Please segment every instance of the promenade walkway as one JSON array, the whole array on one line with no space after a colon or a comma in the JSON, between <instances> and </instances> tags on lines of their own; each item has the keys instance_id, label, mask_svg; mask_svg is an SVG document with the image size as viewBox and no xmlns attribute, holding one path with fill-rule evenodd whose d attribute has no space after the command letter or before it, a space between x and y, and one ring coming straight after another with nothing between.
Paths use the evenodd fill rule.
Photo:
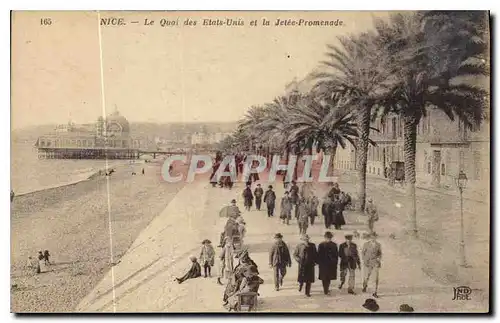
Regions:
<instances>
[{"instance_id":1,"label":"promenade walkway","mask_svg":"<svg viewBox=\"0 0 500 323\"><path fill-rule=\"evenodd\" d=\"M222 305L224 287L216 285L217 260L212 272L212 278L201 278L189 280L180 285L173 281L175 276L181 276L189 267L188 256L192 254L198 257L202 239L209 238L216 247L225 220L218 217L219 209L235 197L243 212L243 203L241 195L243 184L239 183L231 190L212 188L205 180L186 185L168 206L143 232L122 259L94 290L78 306L77 311L92 312L226 312ZM254 209L243 214L247 224L247 235L244 242L249 248L250 255L259 267L260 275L265 282L260 288L259 311L264 312L366 312L362 305L372 292L371 283L366 294L361 293L361 271L356 272L356 295L348 295L345 289L341 291L337 290L338 280L332 283L332 294L328 296L323 295L320 281L313 284L312 297L308 298L297 290L297 266L295 262L289 270L281 290L275 292L272 276L272 270L268 265L268 254L275 233L281 232L292 253L299 241L298 228L294 219L289 226L280 223L278 205L273 218L267 218L265 207L259 212ZM388 238L395 225L382 216L377 228L384 253L380 277L379 298L380 312L396 312L402 303L408 303L418 312L487 312L487 304L472 297L471 301L453 301L453 286L437 283L423 272L420 259L413 259L396 246L402 242ZM346 212L347 225L340 231L333 230L335 242L340 243L344 240L344 230L364 230L363 217L354 212ZM325 230L321 215L314 226L310 226L308 232L313 243L320 244ZM283 190L282 183L274 183L279 205ZM360 249L364 240L355 239ZM265 190L268 185L263 177L262 185ZM325 194L318 188L317 195L321 197Z\"/></svg>"}]
</instances>

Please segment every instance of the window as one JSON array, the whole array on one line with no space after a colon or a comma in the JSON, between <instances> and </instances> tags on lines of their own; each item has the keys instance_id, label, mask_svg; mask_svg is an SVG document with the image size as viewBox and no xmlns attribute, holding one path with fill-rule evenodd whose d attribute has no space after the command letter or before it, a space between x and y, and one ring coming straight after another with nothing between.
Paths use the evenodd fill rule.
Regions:
<instances>
[{"instance_id":1,"label":"window","mask_svg":"<svg viewBox=\"0 0 500 323\"><path fill-rule=\"evenodd\" d=\"M402 119L400 119L398 132L398 138L404 137L403 136L403 134L404 124Z\"/></svg>"},{"instance_id":2,"label":"window","mask_svg":"<svg viewBox=\"0 0 500 323\"><path fill-rule=\"evenodd\" d=\"M446 175L446 169L445 164L441 164L441 175Z\"/></svg>"}]
</instances>

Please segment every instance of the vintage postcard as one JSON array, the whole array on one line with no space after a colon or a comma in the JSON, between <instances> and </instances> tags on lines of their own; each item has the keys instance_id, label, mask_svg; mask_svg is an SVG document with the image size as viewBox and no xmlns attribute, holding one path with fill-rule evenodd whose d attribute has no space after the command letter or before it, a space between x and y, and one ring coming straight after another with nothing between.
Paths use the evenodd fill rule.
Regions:
<instances>
[{"instance_id":1,"label":"vintage postcard","mask_svg":"<svg viewBox=\"0 0 500 323\"><path fill-rule=\"evenodd\" d=\"M490 313L490 17L487 11L198 11L14 11L11 15L11 313L121 313L265 312L270 313Z\"/></svg>"}]
</instances>

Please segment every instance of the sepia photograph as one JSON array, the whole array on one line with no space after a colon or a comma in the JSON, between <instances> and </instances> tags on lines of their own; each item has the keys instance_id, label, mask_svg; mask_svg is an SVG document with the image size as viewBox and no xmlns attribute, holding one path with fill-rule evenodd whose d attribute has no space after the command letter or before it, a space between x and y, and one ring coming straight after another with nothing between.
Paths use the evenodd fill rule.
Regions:
<instances>
[{"instance_id":1,"label":"sepia photograph","mask_svg":"<svg viewBox=\"0 0 500 323\"><path fill-rule=\"evenodd\" d=\"M411 314L436 313L487 314L492 312L491 292L490 133L491 126L490 87L491 82L490 11L11 11L10 202L10 312L15 313L248 313Z\"/></svg>"}]
</instances>

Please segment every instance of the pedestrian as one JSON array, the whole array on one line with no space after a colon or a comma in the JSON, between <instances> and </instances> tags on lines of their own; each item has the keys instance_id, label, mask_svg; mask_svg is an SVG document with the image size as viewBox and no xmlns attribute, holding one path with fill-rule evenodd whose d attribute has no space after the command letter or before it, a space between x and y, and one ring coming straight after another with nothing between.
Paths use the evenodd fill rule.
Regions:
<instances>
[{"instance_id":1,"label":"pedestrian","mask_svg":"<svg viewBox=\"0 0 500 323\"><path fill-rule=\"evenodd\" d=\"M223 285L221 280L225 277L226 279L230 277L234 269L234 249L232 241L226 238L225 244L219 256L221 266L220 267L219 276L217 282L218 284Z\"/></svg>"},{"instance_id":2,"label":"pedestrian","mask_svg":"<svg viewBox=\"0 0 500 323\"><path fill-rule=\"evenodd\" d=\"M257 184L257 186L255 190L254 191L255 200L256 204L256 208L259 212L261 208L262 198L262 197L264 193L263 189L261 188L261 184Z\"/></svg>"},{"instance_id":3,"label":"pedestrian","mask_svg":"<svg viewBox=\"0 0 500 323\"><path fill-rule=\"evenodd\" d=\"M298 202L298 204L296 207L298 210L298 216L297 221L299 229L299 234L305 234L307 233L309 218L309 211L305 201L302 197Z\"/></svg>"},{"instance_id":4,"label":"pedestrian","mask_svg":"<svg viewBox=\"0 0 500 323\"><path fill-rule=\"evenodd\" d=\"M243 244L243 240L246 234L246 223L241 215L236 220L238 224L238 231L240 238L241 244Z\"/></svg>"},{"instance_id":5,"label":"pedestrian","mask_svg":"<svg viewBox=\"0 0 500 323\"><path fill-rule=\"evenodd\" d=\"M246 187L243 191L242 195L244 199L244 205L246 210L249 211L250 211L252 204L253 200L253 196L251 188L251 186L248 182L246 186Z\"/></svg>"},{"instance_id":6,"label":"pedestrian","mask_svg":"<svg viewBox=\"0 0 500 323\"><path fill-rule=\"evenodd\" d=\"M224 233L221 238L222 241L230 242L232 243L233 242L233 238L234 236L239 235L238 222L234 216L231 216L227 221L224 229ZM223 242L219 245L223 246ZM227 237L227 240L223 240L226 239Z\"/></svg>"},{"instance_id":7,"label":"pedestrian","mask_svg":"<svg viewBox=\"0 0 500 323\"><path fill-rule=\"evenodd\" d=\"M325 228L329 230L333 221L333 211L334 213L333 206L333 202L331 197L327 196L324 200L322 206L322 213L324 217L324 220Z\"/></svg>"},{"instance_id":8,"label":"pedestrian","mask_svg":"<svg viewBox=\"0 0 500 323\"><path fill-rule=\"evenodd\" d=\"M195 256L190 256L191 263L191 267L187 273L183 276L180 278L175 278L176 281L180 284L185 281L189 279L197 278L201 276L201 267L197 260Z\"/></svg>"},{"instance_id":9,"label":"pedestrian","mask_svg":"<svg viewBox=\"0 0 500 323\"><path fill-rule=\"evenodd\" d=\"M342 288L345 283L345 279L348 272L349 275L348 284L348 293L355 295L354 289L355 285L355 272L356 268L360 269L360 260L357 248L357 245L352 242L353 235L349 233L346 233L345 236L346 241L339 246L339 252L338 252L340 259L340 282L339 289L343 289Z\"/></svg>"},{"instance_id":10,"label":"pedestrian","mask_svg":"<svg viewBox=\"0 0 500 323\"><path fill-rule=\"evenodd\" d=\"M302 198L306 198L304 199L309 200L313 195L314 188L311 182L305 182L302 186L300 190L300 195L298 195Z\"/></svg>"},{"instance_id":11,"label":"pedestrian","mask_svg":"<svg viewBox=\"0 0 500 323\"><path fill-rule=\"evenodd\" d=\"M333 223L335 229L337 230L341 230L342 226L346 224L343 214L343 210L344 206L340 199L339 195L334 195L333 201L332 204L332 225Z\"/></svg>"},{"instance_id":12,"label":"pedestrian","mask_svg":"<svg viewBox=\"0 0 500 323\"><path fill-rule=\"evenodd\" d=\"M378 298L379 271L381 266L382 250L381 245L377 240L376 242L377 234L373 232L370 235L370 240L366 242L363 246L362 251L362 256L364 268L363 292L366 292L369 280L371 276L375 278L375 290L372 296Z\"/></svg>"},{"instance_id":13,"label":"pedestrian","mask_svg":"<svg viewBox=\"0 0 500 323\"><path fill-rule=\"evenodd\" d=\"M340 191L338 183L333 183L333 185L328 194L329 197L332 198L333 198L334 195L336 195L340 194Z\"/></svg>"},{"instance_id":14,"label":"pedestrian","mask_svg":"<svg viewBox=\"0 0 500 323\"><path fill-rule=\"evenodd\" d=\"M202 246L200 254L200 263L203 264L204 272L204 277L207 278L207 274L210 278L211 276L211 267L214 266L214 260L215 252L210 240L206 239L202 241Z\"/></svg>"},{"instance_id":15,"label":"pedestrian","mask_svg":"<svg viewBox=\"0 0 500 323\"><path fill-rule=\"evenodd\" d=\"M267 205L267 209L268 217L270 217L274 216L274 210L275 206L276 196L275 191L274 193L273 188L270 184L264 196L264 200L263 200L266 204Z\"/></svg>"},{"instance_id":16,"label":"pedestrian","mask_svg":"<svg viewBox=\"0 0 500 323\"><path fill-rule=\"evenodd\" d=\"M314 225L315 219L317 217L318 213L319 200L318 200L317 196L313 195L309 201L309 209L310 224L313 225Z\"/></svg>"},{"instance_id":17,"label":"pedestrian","mask_svg":"<svg viewBox=\"0 0 500 323\"><path fill-rule=\"evenodd\" d=\"M289 191L293 206L294 205L296 205L299 199L299 188L296 183L295 180L292 180L292 184Z\"/></svg>"},{"instance_id":18,"label":"pedestrian","mask_svg":"<svg viewBox=\"0 0 500 323\"><path fill-rule=\"evenodd\" d=\"M42 251L39 251L38 256L37 268L36 273L39 274L42 272L42 267L45 267L44 255L43 255Z\"/></svg>"},{"instance_id":19,"label":"pedestrian","mask_svg":"<svg viewBox=\"0 0 500 323\"><path fill-rule=\"evenodd\" d=\"M282 233L277 233L274 238L275 238L275 242L272 247L269 253L269 265L273 268L275 289L277 292L283 284L283 280L286 274L286 266L291 267L292 264L289 249L286 243L282 240L283 238Z\"/></svg>"},{"instance_id":20,"label":"pedestrian","mask_svg":"<svg viewBox=\"0 0 500 323\"><path fill-rule=\"evenodd\" d=\"M142 169L142 175L146 174L145 173L145 169L143 167ZM111 173L110 174L114 171L113 170L109 172Z\"/></svg>"},{"instance_id":21,"label":"pedestrian","mask_svg":"<svg viewBox=\"0 0 500 323\"><path fill-rule=\"evenodd\" d=\"M321 280L323 285L324 294L326 295L330 294L329 288L332 280L337 280L338 251L337 244L332 241L333 235L329 230L324 234L325 240L318 245L318 250L317 261L319 268L319 280Z\"/></svg>"},{"instance_id":22,"label":"pedestrian","mask_svg":"<svg viewBox=\"0 0 500 323\"><path fill-rule=\"evenodd\" d=\"M365 208L365 214L367 215L367 219L368 231L370 233L374 232L374 223L378 221L379 219L377 209L374 204L372 198L368 198L366 207Z\"/></svg>"},{"instance_id":23,"label":"pedestrian","mask_svg":"<svg viewBox=\"0 0 500 323\"><path fill-rule=\"evenodd\" d=\"M50 265L50 254L48 250L45 250L43 256L44 254L44 261L45 265Z\"/></svg>"},{"instance_id":24,"label":"pedestrian","mask_svg":"<svg viewBox=\"0 0 500 323\"><path fill-rule=\"evenodd\" d=\"M282 219L282 223L289 225L289 222L291 218L291 214L293 206L291 200L289 196L289 192L285 190L285 195L282 199L281 202L280 219Z\"/></svg>"},{"instance_id":25,"label":"pedestrian","mask_svg":"<svg viewBox=\"0 0 500 323\"><path fill-rule=\"evenodd\" d=\"M289 185L289 182L287 178L287 171L283 171L283 176L282 181L283 179L283 184L284 190L287 190Z\"/></svg>"},{"instance_id":26,"label":"pedestrian","mask_svg":"<svg viewBox=\"0 0 500 323\"><path fill-rule=\"evenodd\" d=\"M13 202L15 195L14 191L11 189L10 196L10 201Z\"/></svg>"},{"instance_id":27,"label":"pedestrian","mask_svg":"<svg viewBox=\"0 0 500 323\"><path fill-rule=\"evenodd\" d=\"M294 252L294 258L298 264L298 274L299 292L301 292L305 282L305 295L310 298L311 285L314 281L315 275L314 271L315 264L316 266L317 253L315 244L310 242L309 236L305 234L301 236L301 242L297 246Z\"/></svg>"}]
</instances>

